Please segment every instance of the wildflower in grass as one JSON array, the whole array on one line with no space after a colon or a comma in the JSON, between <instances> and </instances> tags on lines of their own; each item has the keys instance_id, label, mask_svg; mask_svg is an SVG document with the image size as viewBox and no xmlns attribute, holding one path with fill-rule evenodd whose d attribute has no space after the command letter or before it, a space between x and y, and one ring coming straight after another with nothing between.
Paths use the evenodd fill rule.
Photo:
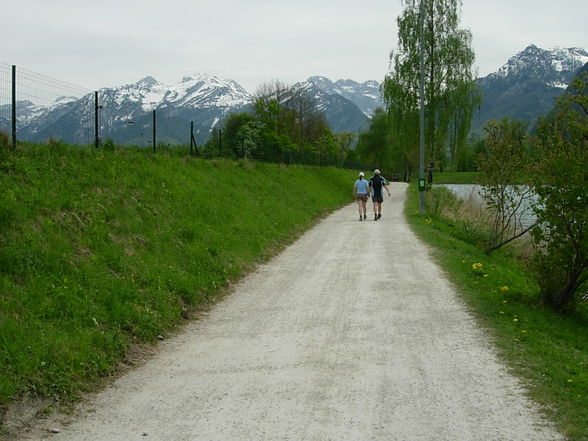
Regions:
<instances>
[{"instance_id":1,"label":"wildflower in grass","mask_svg":"<svg viewBox=\"0 0 588 441\"><path fill-rule=\"evenodd\" d=\"M500 311L500 314L504 315L506 313L504 311Z\"/></svg>"},{"instance_id":2,"label":"wildflower in grass","mask_svg":"<svg viewBox=\"0 0 588 441\"><path fill-rule=\"evenodd\" d=\"M483 277L485 278L487 278L491 275L488 274L484 274Z\"/></svg>"},{"instance_id":3,"label":"wildflower in grass","mask_svg":"<svg viewBox=\"0 0 588 441\"><path fill-rule=\"evenodd\" d=\"M482 275L484 274L482 270L483 268L483 264L479 262L475 262L477 263L473 263L471 267L472 268L472 272L477 275Z\"/></svg>"},{"instance_id":4,"label":"wildflower in grass","mask_svg":"<svg viewBox=\"0 0 588 441\"><path fill-rule=\"evenodd\" d=\"M573 381L573 379L569 379L568 378L567 383L572 383Z\"/></svg>"},{"instance_id":5,"label":"wildflower in grass","mask_svg":"<svg viewBox=\"0 0 588 441\"><path fill-rule=\"evenodd\" d=\"M433 221L432 220L430 217L426 217L428 218L425 218L425 222L428 224L429 224Z\"/></svg>"},{"instance_id":6,"label":"wildflower in grass","mask_svg":"<svg viewBox=\"0 0 588 441\"><path fill-rule=\"evenodd\" d=\"M523 330L521 331L523 334L527 333L527 330Z\"/></svg>"},{"instance_id":7,"label":"wildflower in grass","mask_svg":"<svg viewBox=\"0 0 588 441\"><path fill-rule=\"evenodd\" d=\"M514 319L513 317L513 322L515 322L515 323L519 321L519 319L515 317Z\"/></svg>"},{"instance_id":8,"label":"wildflower in grass","mask_svg":"<svg viewBox=\"0 0 588 441\"><path fill-rule=\"evenodd\" d=\"M503 291L507 291L509 290L508 286L503 286L499 287L499 290L505 292Z\"/></svg>"}]
</instances>

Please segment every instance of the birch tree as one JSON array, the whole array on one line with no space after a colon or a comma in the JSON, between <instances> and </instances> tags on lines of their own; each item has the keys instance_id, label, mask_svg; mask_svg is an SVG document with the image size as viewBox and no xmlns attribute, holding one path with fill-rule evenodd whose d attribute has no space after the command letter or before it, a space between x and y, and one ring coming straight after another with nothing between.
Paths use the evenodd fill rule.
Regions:
<instances>
[{"instance_id":1,"label":"birch tree","mask_svg":"<svg viewBox=\"0 0 588 441\"><path fill-rule=\"evenodd\" d=\"M459 28L461 0L407 0L403 0L405 9L398 19L398 50L390 54L391 71L384 80L383 91L387 107L393 121L393 137L403 144L405 149L417 150L418 146L418 128L411 127L418 123L419 87L420 71L420 5L422 1L424 14L423 24L425 79L426 138L425 142L427 162L434 161L440 170L444 169L448 157L456 157L461 149L465 148L474 107L479 100L474 78L473 64L475 57L471 44L471 31Z\"/></svg>"}]
</instances>

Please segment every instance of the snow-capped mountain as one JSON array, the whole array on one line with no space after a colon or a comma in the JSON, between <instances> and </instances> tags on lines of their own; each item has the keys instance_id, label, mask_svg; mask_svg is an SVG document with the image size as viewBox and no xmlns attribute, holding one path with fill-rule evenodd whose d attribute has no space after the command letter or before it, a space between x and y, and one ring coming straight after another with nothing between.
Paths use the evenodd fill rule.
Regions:
<instances>
[{"instance_id":1,"label":"snow-capped mountain","mask_svg":"<svg viewBox=\"0 0 588 441\"><path fill-rule=\"evenodd\" d=\"M230 113L244 110L251 101L251 96L236 82L205 74L186 76L176 83L164 84L149 76L134 83L112 88L103 88L98 91L100 109L99 116L100 133L103 139L112 139L120 143L146 144L152 129L152 111L157 109L157 131L159 141L175 144L189 142L189 131L190 121L194 121L197 142L203 142L208 139L211 130ZM89 132L93 133L94 115L94 95L90 94L75 101L70 101L64 105L40 108L30 105L31 109L26 112L18 112L19 139L43 141L50 137L58 138L70 143L88 143L90 138Z\"/></svg>"},{"instance_id":2,"label":"snow-capped mountain","mask_svg":"<svg viewBox=\"0 0 588 441\"><path fill-rule=\"evenodd\" d=\"M527 48L512 57L497 71L477 80L482 93L482 102L481 107L472 124L474 132L480 133L484 125L488 120L509 117L525 121L532 125L538 117L547 114L553 106L557 97L563 93L579 69L588 62L588 52L580 48L555 48L548 50L530 44Z\"/></svg>"},{"instance_id":3,"label":"snow-capped mountain","mask_svg":"<svg viewBox=\"0 0 588 441\"><path fill-rule=\"evenodd\" d=\"M292 87L295 93L302 93L314 102L316 109L324 114L329 125L334 132L351 131L356 132L364 129L367 125L369 118L356 103L350 99L351 92L347 94L350 98L344 96L333 89L334 83L323 77L310 77L307 81L303 82L297 83ZM361 97L359 92L354 97L356 101Z\"/></svg>"},{"instance_id":4,"label":"snow-capped mountain","mask_svg":"<svg viewBox=\"0 0 588 441\"><path fill-rule=\"evenodd\" d=\"M327 78L319 76L314 76L307 79L307 83L313 84L326 93L332 95L339 95L347 99L357 105L360 109L367 117L371 117L377 107L383 107L384 105L380 89L380 84L376 81L367 81L363 83L359 83L352 80L338 80L333 82Z\"/></svg>"},{"instance_id":5,"label":"snow-capped mountain","mask_svg":"<svg viewBox=\"0 0 588 441\"><path fill-rule=\"evenodd\" d=\"M251 97L245 90L234 81L222 79L215 76L203 74L197 74L192 76L185 76L179 83L163 84L149 76L144 78L136 83L127 85L114 89L101 89L100 94L105 97L105 105L114 102L119 106L130 103L134 105L139 104L142 111L150 111L161 108L170 107L205 108L227 108L238 107L246 104L250 101Z\"/></svg>"},{"instance_id":6,"label":"snow-capped mountain","mask_svg":"<svg viewBox=\"0 0 588 441\"><path fill-rule=\"evenodd\" d=\"M181 78L180 82L164 84L149 76L134 83L112 88L103 88L98 91L100 109L99 114L100 135L103 140L108 139L124 144L148 145L151 139L153 110L157 110L157 137L159 141L173 144L188 143L190 122L194 121L196 142L201 143L208 139L213 128L218 127L231 112L247 111L252 101L252 96L234 81L207 74L195 74ZM94 130L94 93L78 98L65 98L49 106L37 106L30 102L18 102L18 139L44 142L50 137L70 143L87 144L92 142ZM375 82L357 83L350 80L340 80L334 83L323 77L311 77L307 81L293 86L313 97L317 110L325 112L327 121L334 131L356 131L366 126L369 115L379 103L379 85Z\"/></svg>"},{"instance_id":7,"label":"snow-capped mountain","mask_svg":"<svg viewBox=\"0 0 588 441\"><path fill-rule=\"evenodd\" d=\"M507 63L500 68L497 72L490 74L487 78L494 80L504 79L508 78L512 79L516 78L527 80L530 78L543 82L549 86L565 89L575 74L582 66L588 62L588 52L580 48L562 48L558 47L548 50L542 49L534 45L530 45L523 51L509 59Z\"/></svg>"}]
</instances>

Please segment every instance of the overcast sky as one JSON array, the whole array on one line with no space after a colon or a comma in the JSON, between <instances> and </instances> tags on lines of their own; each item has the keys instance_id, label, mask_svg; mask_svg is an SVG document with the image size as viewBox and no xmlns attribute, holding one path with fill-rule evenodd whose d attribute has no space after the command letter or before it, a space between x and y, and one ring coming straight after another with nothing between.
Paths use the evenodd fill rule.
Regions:
<instances>
[{"instance_id":1,"label":"overcast sky","mask_svg":"<svg viewBox=\"0 0 588 441\"><path fill-rule=\"evenodd\" d=\"M360 82L372 79L381 82L389 67L389 52L397 47L397 18L403 8L400 0L168 0L164 1L142 0L19 0L15 1L1 0L0 16L3 38L0 47L0 62L17 66L93 90L133 83L148 75L164 82L175 82L192 73L205 73L233 79L252 94L261 83L276 79L292 84L314 75L326 76L332 80L351 79ZM588 48L588 0L463 0L461 27L471 30L479 77L495 71L512 56L532 43L543 48L558 46Z\"/></svg>"}]
</instances>

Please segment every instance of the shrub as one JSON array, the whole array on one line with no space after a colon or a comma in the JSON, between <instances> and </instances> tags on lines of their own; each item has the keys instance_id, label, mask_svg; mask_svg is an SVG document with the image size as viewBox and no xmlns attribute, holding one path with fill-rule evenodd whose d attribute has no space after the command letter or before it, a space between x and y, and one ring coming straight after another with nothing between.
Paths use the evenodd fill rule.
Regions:
<instances>
[{"instance_id":1,"label":"shrub","mask_svg":"<svg viewBox=\"0 0 588 441\"><path fill-rule=\"evenodd\" d=\"M588 187L588 97L585 92L588 82L588 72L581 77L577 77L568 90L559 100L552 114L540 122L535 143L539 153L539 163L534 178L537 183L536 190L538 200L535 209L539 224L533 231L533 238L538 248L534 263L536 278L540 286L543 302L555 309L563 311L574 309L580 298L579 293L588 280Z\"/></svg>"},{"instance_id":2,"label":"shrub","mask_svg":"<svg viewBox=\"0 0 588 441\"><path fill-rule=\"evenodd\" d=\"M11 141L10 137L8 133L4 131L0 131L0 148L6 148L10 146L11 145Z\"/></svg>"}]
</instances>

